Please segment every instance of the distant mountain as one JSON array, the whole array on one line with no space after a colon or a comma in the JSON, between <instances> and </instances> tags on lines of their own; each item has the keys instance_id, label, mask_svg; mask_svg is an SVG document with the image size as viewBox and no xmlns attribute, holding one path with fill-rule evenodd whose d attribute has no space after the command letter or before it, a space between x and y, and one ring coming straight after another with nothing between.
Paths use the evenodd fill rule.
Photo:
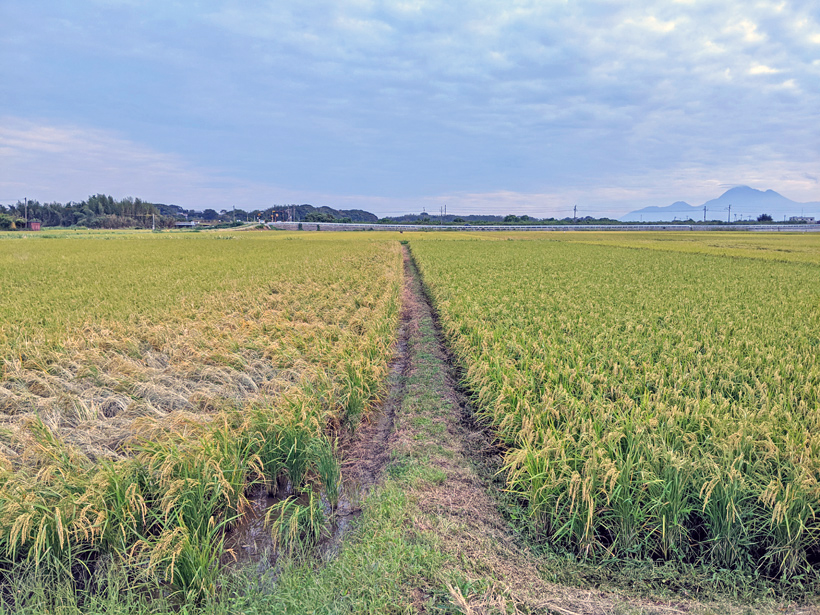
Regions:
<instances>
[{"instance_id":1,"label":"distant mountain","mask_svg":"<svg viewBox=\"0 0 820 615\"><path fill-rule=\"evenodd\" d=\"M379 217L370 212L358 209L344 210L338 210L326 206L316 207L309 204L296 205L297 215L297 220L304 220L308 214L313 213L328 214L338 219L345 218L350 218L352 222L377 222Z\"/></svg>"},{"instance_id":2,"label":"distant mountain","mask_svg":"<svg viewBox=\"0 0 820 615\"><path fill-rule=\"evenodd\" d=\"M681 201L665 207L648 207L631 212L619 219L625 222L646 222L684 220L689 219L703 221L706 206L706 220L729 220L729 207L731 204L731 221L751 218L756 219L758 215L765 213L770 215L776 220L781 220L785 217L802 215L820 217L820 202L799 203L789 199L772 190L761 191L745 186L738 186L727 191L717 198L698 206L693 206Z\"/></svg>"},{"instance_id":3,"label":"distant mountain","mask_svg":"<svg viewBox=\"0 0 820 615\"><path fill-rule=\"evenodd\" d=\"M631 212L619 219L624 222L648 222L681 220L698 219L698 213L700 210L702 220L702 208L690 205L683 201L678 201L670 205L662 207L652 206Z\"/></svg>"}]
</instances>

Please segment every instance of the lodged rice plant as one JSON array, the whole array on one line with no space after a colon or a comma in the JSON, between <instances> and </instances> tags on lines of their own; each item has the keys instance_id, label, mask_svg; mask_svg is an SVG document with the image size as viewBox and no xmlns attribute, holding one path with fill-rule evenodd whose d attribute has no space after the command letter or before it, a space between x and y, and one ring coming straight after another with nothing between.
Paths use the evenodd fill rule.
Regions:
<instances>
[{"instance_id":1,"label":"lodged rice plant","mask_svg":"<svg viewBox=\"0 0 820 615\"><path fill-rule=\"evenodd\" d=\"M62 572L80 582L94 576L98 562L113 560L128 568L131 578L164 583L185 600L195 600L214 592L224 535L248 507L247 493L256 488L305 494L310 502L318 502L320 492L332 506L338 501L340 475L334 441L346 429L352 429L382 394L398 321L402 263L398 243L326 236L305 240L293 235L249 233L227 243L208 235L129 235L4 242L0 250L0 277L0 575L13 575L21 567ZM325 517L312 516L317 528Z\"/></svg>"},{"instance_id":2,"label":"lodged rice plant","mask_svg":"<svg viewBox=\"0 0 820 615\"><path fill-rule=\"evenodd\" d=\"M817 575L820 558L820 273L815 262L787 263L765 258L737 258L654 247L650 250L580 243L591 240L584 234L559 239L504 241L413 241L411 249L441 318L443 329L463 368L480 417L492 426L506 448L505 469L509 489L526 501L535 529L547 540L592 557L634 557L704 563L722 568L757 569L771 576ZM807 243L819 239L800 237L800 245L808 251ZM779 238L781 248L788 249L789 238Z\"/></svg>"}]
</instances>

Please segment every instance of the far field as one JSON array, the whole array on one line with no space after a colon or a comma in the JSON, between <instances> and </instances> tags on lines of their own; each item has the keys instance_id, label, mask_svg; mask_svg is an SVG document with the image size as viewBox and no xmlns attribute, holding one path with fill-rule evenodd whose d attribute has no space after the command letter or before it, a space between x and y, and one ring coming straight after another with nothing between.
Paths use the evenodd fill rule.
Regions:
<instances>
[{"instance_id":1,"label":"far field","mask_svg":"<svg viewBox=\"0 0 820 615\"><path fill-rule=\"evenodd\" d=\"M261 490L277 498L267 517L279 554L272 557L278 581L240 597L259 610L301 612L342 591L341 612L469 611L471 590L506 610L551 610L505 589L476 545L449 557L442 507L475 501L464 489L484 490L477 479L466 480L451 438L468 438L453 421L453 393L431 384L429 397L412 369L390 385L390 362L402 351L426 361L408 296L413 268L401 261L407 248L433 307L475 420L487 427L501 454L497 503L532 560L525 576L562 566L674 567L681 577L754 579L771 595L800 596L811 604L820 581L820 241L814 234L680 233L314 233L282 232L50 233L0 236L0 605L22 611L86 600L100 593L100 579L114 570L129 591L216 614L238 599L226 577L224 540ZM335 560L313 569L311 554L334 518L338 500L346 498L346 449L377 416L388 392L399 409L391 460ZM20 578L31 578L22 598L13 595ZM58 599L44 587L44 577L61 587ZM420 338L435 343L432 330Z\"/></svg>"}]
</instances>

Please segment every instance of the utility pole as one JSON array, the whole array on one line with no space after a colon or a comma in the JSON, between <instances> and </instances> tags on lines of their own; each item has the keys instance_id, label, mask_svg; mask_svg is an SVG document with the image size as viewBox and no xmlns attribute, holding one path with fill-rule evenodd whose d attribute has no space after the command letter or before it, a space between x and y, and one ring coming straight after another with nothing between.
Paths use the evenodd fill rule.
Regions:
<instances>
[{"instance_id":1,"label":"utility pole","mask_svg":"<svg viewBox=\"0 0 820 615\"><path fill-rule=\"evenodd\" d=\"M573 210L573 222L576 223L577 221L577 204L575 204Z\"/></svg>"},{"instance_id":2,"label":"utility pole","mask_svg":"<svg viewBox=\"0 0 820 615\"><path fill-rule=\"evenodd\" d=\"M707 212L707 207L708 206L704 205L704 220L703 218L704 223L706 222Z\"/></svg>"},{"instance_id":3,"label":"utility pole","mask_svg":"<svg viewBox=\"0 0 820 615\"><path fill-rule=\"evenodd\" d=\"M233 219L234 225L236 222L236 215L235 204L232 208L233 210Z\"/></svg>"},{"instance_id":4,"label":"utility pole","mask_svg":"<svg viewBox=\"0 0 820 615\"><path fill-rule=\"evenodd\" d=\"M728 209L727 223L731 223L731 204L729 204Z\"/></svg>"},{"instance_id":5,"label":"utility pole","mask_svg":"<svg viewBox=\"0 0 820 615\"><path fill-rule=\"evenodd\" d=\"M152 213L152 231L156 230L155 223L155 215L156 214Z\"/></svg>"},{"instance_id":6,"label":"utility pole","mask_svg":"<svg viewBox=\"0 0 820 615\"><path fill-rule=\"evenodd\" d=\"M25 227L28 228L28 223L27 204L27 197L24 198L25 204Z\"/></svg>"}]
</instances>

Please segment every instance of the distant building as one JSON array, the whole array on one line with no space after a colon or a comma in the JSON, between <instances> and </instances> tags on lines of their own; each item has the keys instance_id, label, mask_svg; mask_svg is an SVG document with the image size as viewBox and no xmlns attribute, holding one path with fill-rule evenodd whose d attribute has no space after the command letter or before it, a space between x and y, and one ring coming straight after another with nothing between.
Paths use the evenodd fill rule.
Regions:
<instances>
[{"instance_id":1,"label":"distant building","mask_svg":"<svg viewBox=\"0 0 820 615\"><path fill-rule=\"evenodd\" d=\"M200 224L196 221L179 221L175 223L175 227L180 228L192 228L197 226Z\"/></svg>"},{"instance_id":2,"label":"distant building","mask_svg":"<svg viewBox=\"0 0 820 615\"><path fill-rule=\"evenodd\" d=\"M40 231L41 229L41 222L39 221L29 221L28 224L28 229L32 231Z\"/></svg>"},{"instance_id":3,"label":"distant building","mask_svg":"<svg viewBox=\"0 0 820 615\"><path fill-rule=\"evenodd\" d=\"M806 216L793 216L789 218L789 222L796 223L814 223L816 222L814 217Z\"/></svg>"}]
</instances>

